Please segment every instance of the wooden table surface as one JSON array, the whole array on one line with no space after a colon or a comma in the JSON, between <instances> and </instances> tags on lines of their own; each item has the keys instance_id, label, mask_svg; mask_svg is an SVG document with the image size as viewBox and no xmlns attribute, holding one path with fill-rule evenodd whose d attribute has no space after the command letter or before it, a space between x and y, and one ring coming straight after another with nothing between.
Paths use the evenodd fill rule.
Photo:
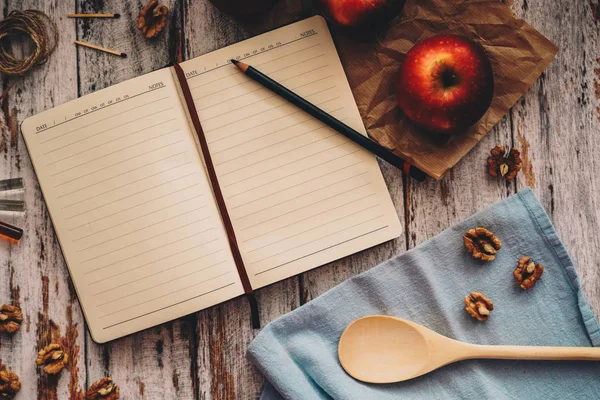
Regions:
<instances>
[{"instance_id":1,"label":"wooden table surface","mask_svg":"<svg viewBox=\"0 0 600 400\"><path fill-rule=\"evenodd\" d=\"M313 15L311 1L282 0L261 24L243 26L213 8L207 0L160 0L170 8L167 30L155 41L147 41L137 30L135 20L143 1L93 0L1 0L4 16L14 9L41 8L58 24L61 36L57 49L47 64L21 78L3 78L3 86L13 85L0 111L0 178L23 177L26 183L27 213L23 216L2 215L2 219L25 228L25 238L17 245L0 242L0 303L20 305L26 317L22 328L15 336L0 335L0 366L16 371L23 385L17 399L80 399L88 386L101 377L111 376L121 388L121 399L254 399L260 394L263 378L245 359L246 348L258 331L251 330L246 299L238 299L102 346L94 343L89 336L18 127L24 118L81 96L164 66L170 62L192 58L267 30ZM600 132L600 0L506 0L514 11L560 47L558 57L511 111L441 182L431 181L421 184L405 179L399 171L381 164L387 184L406 233L400 238L258 291L262 325L292 310L348 278L413 247L464 218L530 185L548 212L577 265L584 291L597 317L600 311L600 146L597 142ZM522 151L523 171L515 181L505 182L488 177L484 165L489 150L497 144L514 145ZM56 381L35 369L36 352L44 345L58 340L73 354L68 369ZM126 52L130 57L123 59L72 45L75 38ZM75 20L66 18L67 12L120 12L120 20Z\"/></svg>"}]
</instances>

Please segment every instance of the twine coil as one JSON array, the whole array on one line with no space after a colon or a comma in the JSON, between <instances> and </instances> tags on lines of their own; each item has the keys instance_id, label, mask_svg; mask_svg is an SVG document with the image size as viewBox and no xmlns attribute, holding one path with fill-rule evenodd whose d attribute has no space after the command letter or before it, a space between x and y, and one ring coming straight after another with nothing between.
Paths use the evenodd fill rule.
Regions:
<instances>
[{"instance_id":1,"label":"twine coil","mask_svg":"<svg viewBox=\"0 0 600 400\"><path fill-rule=\"evenodd\" d=\"M58 29L52 20L45 14L40 11L31 9L22 11L12 11L5 20L0 21L0 73L7 75L22 75L29 71L33 67L44 64L55 49L58 41ZM15 58L10 48L10 40L13 35L18 35L28 37L34 45L34 48L30 55L24 58Z\"/></svg>"}]
</instances>

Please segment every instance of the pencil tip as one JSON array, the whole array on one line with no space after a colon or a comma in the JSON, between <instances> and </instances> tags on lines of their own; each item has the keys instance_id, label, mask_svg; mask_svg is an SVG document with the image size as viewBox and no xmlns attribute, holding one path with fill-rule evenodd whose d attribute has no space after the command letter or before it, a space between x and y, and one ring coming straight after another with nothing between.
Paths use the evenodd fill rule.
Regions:
<instances>
[{"instance_id":1,"label":"pencil tip","mask_svg":"<svg viewBox=\"0 0 600 400\"><path fill-rule=\"evenodd\" d=\"M121 53L120 56L122 58L127 58L127 54L125 53Z\"/></svg>"},{"instance_id":2,"label":"pencil tip","mask_svg":"<svg viewBox=\"0 0 600 400\"><path fill-rule=\"evenodd\" d=\"M115 13L114 16L114 18L120 18L120 14L119 13Z\"/></svg>"},{"instance_id":3,"label":"pencil tip","mask_svg":"<svg viewBox=\"0 0 600 400\"><path fill-rule=\"evenodd\" d=\"M238 60L231 59L232 64L236 66L238 69L244 73L248 70L249 66L243 62Z\"/></svg>"}]
</instances>

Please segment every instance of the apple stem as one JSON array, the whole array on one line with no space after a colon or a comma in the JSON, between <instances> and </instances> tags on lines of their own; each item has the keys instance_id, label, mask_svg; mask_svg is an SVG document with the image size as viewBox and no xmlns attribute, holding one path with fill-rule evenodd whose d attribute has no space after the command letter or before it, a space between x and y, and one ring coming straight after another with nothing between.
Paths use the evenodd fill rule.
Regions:
<instances>
[{"instance_id":1,"label":"apple stem","mask_svg":"<svg viewBox=\"0 0 600 400\"><path fill-rule=\"evenodd\" d=\"M456 74L450 69L446 69L442 72L441 77L442 83L444 87L448 88L449 87L455 86L458 80Z\"/></svg>"}]
</instances>

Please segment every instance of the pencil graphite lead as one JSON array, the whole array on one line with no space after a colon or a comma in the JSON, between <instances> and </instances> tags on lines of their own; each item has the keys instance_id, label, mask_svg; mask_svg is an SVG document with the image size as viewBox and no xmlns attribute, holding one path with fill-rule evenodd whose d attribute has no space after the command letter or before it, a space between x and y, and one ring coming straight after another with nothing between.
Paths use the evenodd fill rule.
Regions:
<instances>
[{"instance_id":1,"label":"pencil graphite lead","mask_svg":"<svg viewBox=\"0 0 600 400\"><path fill-rule=\"evenodd\" d=\"M234 65L245 74L249 67L249 66L243 62L237 60L231 59L232 64Z\"/></svg>"}]
</instances>

